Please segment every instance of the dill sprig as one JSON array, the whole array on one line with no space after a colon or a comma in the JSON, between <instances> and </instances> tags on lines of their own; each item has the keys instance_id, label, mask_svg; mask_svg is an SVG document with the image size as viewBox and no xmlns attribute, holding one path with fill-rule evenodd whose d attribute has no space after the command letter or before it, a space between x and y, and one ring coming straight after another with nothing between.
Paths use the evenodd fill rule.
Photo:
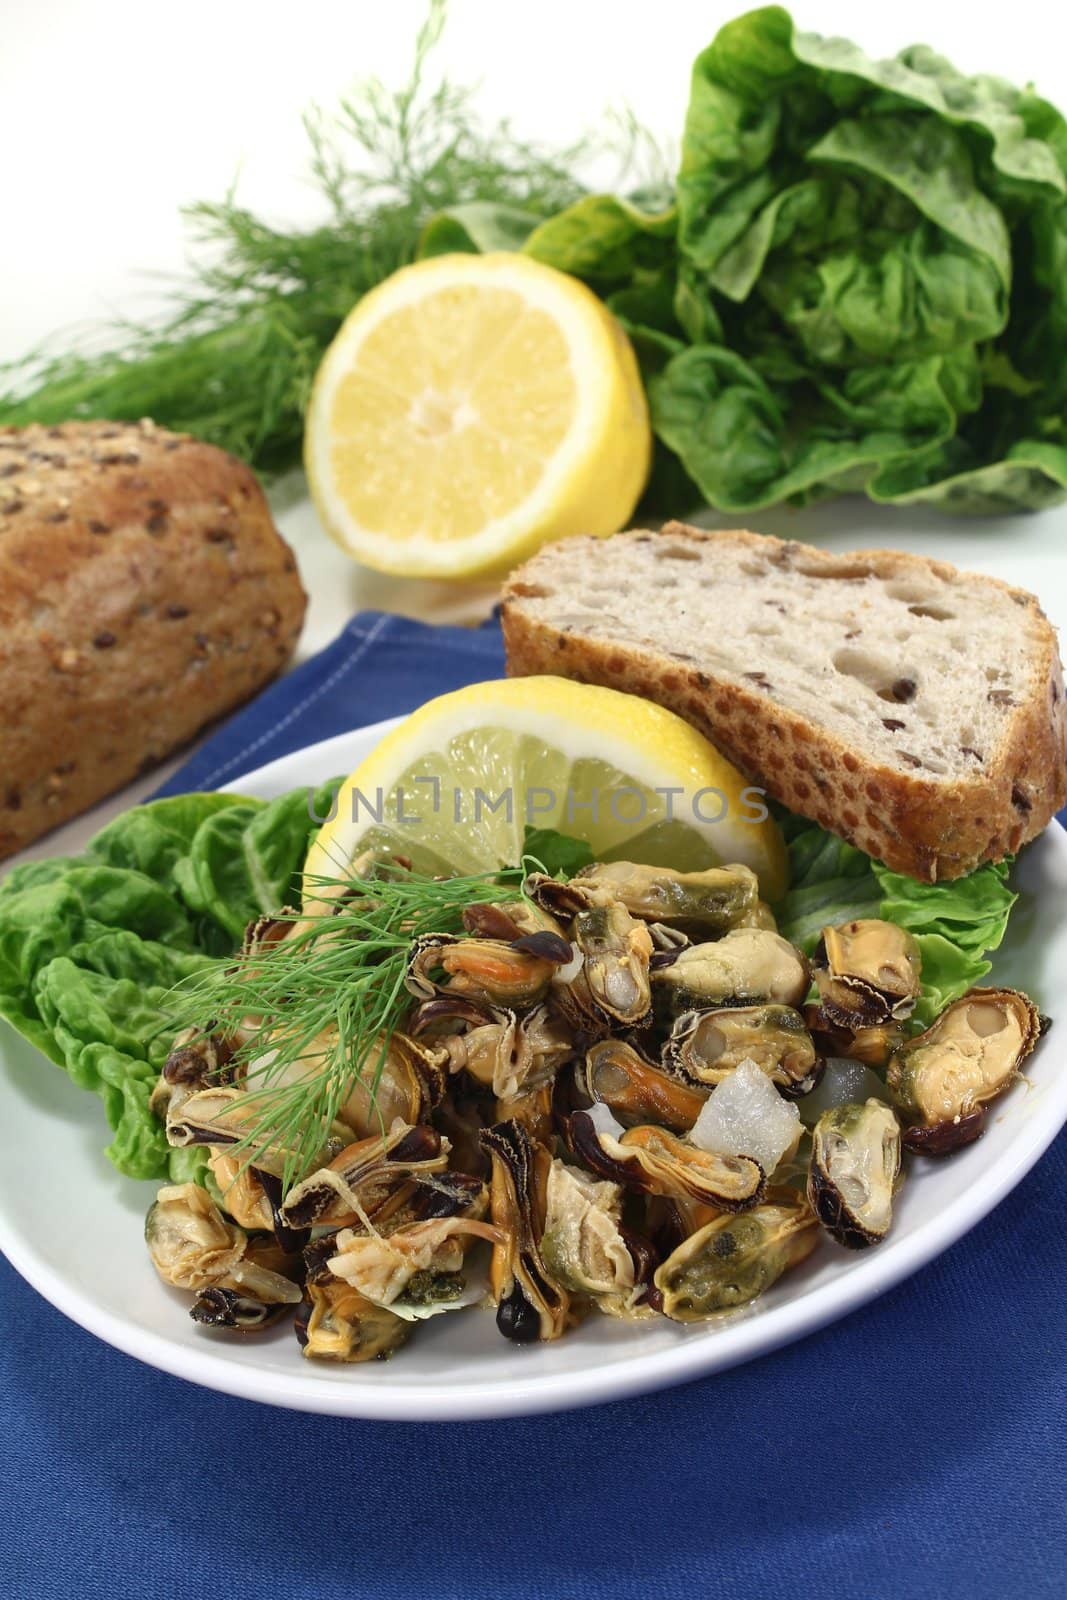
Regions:
<instances>
[{"instance_id":1,"label":"dill sprig","mask_svg":"<svg viewBox=\"0 0 1067 1600\"><path fill-rule=\"evenodd\" d=\"M174 289L173 308L160 322L116 321L73 350L38 349L19 362L0 368L0 424L56 423L85 418L138 419L145 416L219 445L267 472L282 470L299 460L306 403L316 368L342 320L367 291L414 258L422 230L435 213L470 202L499 203L545 218L586 192L574 174L582 146L550 152L515 135L507 124L483 125L476 113L473 90L445 79L429 83L426 69L444 22L444 0L434 0L418 34L410 81L397 91L372 78L360 84L333 118L315 110L305 118L312 175L328 206L328 221L307 231L274 226L239 204L233 191L222 201L185 208L194 250L191 281Z\"/></svg>"},{"instance_id":2,"label":"dill sprig","mask_svg":"<svg viewBox=\"0 0 1067 1600\"><path fill-rule=\"evenodd\" d=\"M399 869L361 884L362 893L338 902L336 908L307 917L291 914L296 926L286 938L236 961L222 957L174 990L169 1008L174 1025L227 1035L242 1030L247 1036L234 1058L245 1067L251 1117L237 1150L250 1165L267 1149L284 1153L283 1185L287 1189L314 1164L349 1093L362 1081L374 1103L386 1059L387 1045L414 1001L403 985L412 941L423 934L460 932L463 910L472 904L522 899L522 871L438 880ZM315 889L352 891L353 879L312 879Z\"/></svg>"}]
</instances>

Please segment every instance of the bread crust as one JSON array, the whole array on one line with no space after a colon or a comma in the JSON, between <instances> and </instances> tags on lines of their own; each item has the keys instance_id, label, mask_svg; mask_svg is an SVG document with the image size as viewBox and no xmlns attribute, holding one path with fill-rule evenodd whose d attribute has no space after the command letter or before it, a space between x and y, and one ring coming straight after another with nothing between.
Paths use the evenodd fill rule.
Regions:
<instances>
[{"instance_id":1,"label":"bread crust","mask_svg":"<svg viewBox=\"0 0 1067 1600\"><path fill-rule=\"evenodd\" d=\"M285 665L299 636L307 603L293 555L274 526L265 497L251 469L213 446L143 424L96 423L0 430L0 857L7 856L111 793L194 737L202 727L250 697Z\"/></svg>"},{"instance_id":2,"label":"bread crust","mask_svg":"<svg viewBox=\"0 0 1067 1600\"><path fill-rule=\"evenodd\" d=\"M750 779L791 810L813 819L895 870L927 882L959 877L987 860L1000 860L1039 834L1067 799L1067 708L1056 634L1033 595L988 577L981 580L1005 593L1030 614L1039 643L1030 697L1014 711L998 749L979 774L959 780L913 776L854 752L837 736L758 691L688 666L667 654L558 629L534 615L525 603L551 573L551 547L513 573L503 592L502 619L509 675L553 673L638 694L682 715L723 751ZM958 575L952 565L894 551L862 551L845 555L732 529L720 537L751 546L780 564L814 566L822 575L846 577L868 572L891 577L928 571L949 581ZM712 543L719 534L671 522L656 537Z\"/></svg>"}]
</instances>

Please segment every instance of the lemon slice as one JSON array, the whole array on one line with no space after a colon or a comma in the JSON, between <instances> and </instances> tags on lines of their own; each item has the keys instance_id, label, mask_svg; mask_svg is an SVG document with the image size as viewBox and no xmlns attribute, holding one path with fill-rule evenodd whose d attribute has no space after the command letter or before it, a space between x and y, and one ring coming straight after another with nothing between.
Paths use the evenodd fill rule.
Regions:
<instances>
[{"instance_id":1,"label":"lemon slice","mask_svg":"<svg viewBox=\"0 0 1067 1600\"><path fill-rule=\"evenodd\" d=\"M652 443L647 406L634 354L621 327L583 283L518 254L445 255L402 269L362 299L343 325L318 371L307 414L305 458L312 496L326 529L352 555L373 568L405 575L456 576L509 567L549 540L576 533L609 534L627 523L648 475Z\"/></svg>"},{"instance_id":2,"label":"lemon slice","mask_svg":"<svg viewBox=\"0 0 1067 1600\"><path fill-rule=\"evenodd\" d=\"M305 907L330 896L326 881L344 877L354 859L367 849L408 857L419 870L467 876L521 861L526 827L550 828L587 841L597 859L624 859L691 870L722 862L741 862L756 870L765 899L779 899L787 884L787 856L782 836L762 805L762 797L705 737L674 714L636 696L549 675L477 684L430 701L390 732L341 787L335 809L312 843L305 866Z\"/></svg>"}]
</instances>

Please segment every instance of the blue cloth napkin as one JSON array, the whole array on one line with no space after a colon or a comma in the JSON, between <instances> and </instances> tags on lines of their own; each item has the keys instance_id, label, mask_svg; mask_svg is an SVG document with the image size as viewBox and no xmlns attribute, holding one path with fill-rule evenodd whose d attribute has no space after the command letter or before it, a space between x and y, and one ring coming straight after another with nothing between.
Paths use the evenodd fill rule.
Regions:
<instances>
[{"instance_id":1,"label":"blue cloth napkin","mask_svg":"<svg viewBox=\"0 0 1067 1600\"><path fill-rule=\"evenodd\" d=\"M0 1497L0 1581L11 1597L131 1597L317 1600L530 1600L703 1600L723 1596L860 1600L1042 1600L1067 1594L1067 1303L1067 1140L1061 1139L1007 1200L960 1244L883 1299L803 1342L737 1370L671 1391L574 1414L468 1425L383 1425L296 1414L224 1397L155 1372L108 1348L55 1312L4 1265L0 1270L5 1335L0 1346L0 1419L5 1492ZM330 649L286 678L209 740L167 790L216 784L306 743L412 707L432 694L500 672L499 630L434 630L393 617L359 616Z\"/></svg>"}]
</instances>

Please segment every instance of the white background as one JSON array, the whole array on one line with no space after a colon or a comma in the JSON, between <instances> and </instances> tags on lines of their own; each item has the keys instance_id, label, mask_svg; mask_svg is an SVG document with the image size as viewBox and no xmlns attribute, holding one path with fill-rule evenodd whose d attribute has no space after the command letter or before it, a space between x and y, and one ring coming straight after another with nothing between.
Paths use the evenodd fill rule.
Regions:
<instances>
[{"instance_id":1,"label":"white background","mask_svg":"<svg viewBox=\"0 0 1067 1600\"><path fill-rule=\"evenodd\" d=\"M190 0L177 6L139 0L0 0L0 362L45 336L104 314L142 312L159 300L158 274L180 273L185 253L179 207L192 199L220 197L238 174L240 199L281 223L314 223L323 212L307 174L301 112L315 101L328 109L367 72L401 84L424 7L420 0ZM676 140L684 114L691 60L721 23L744 6L688 0L455 0L435 64L459 81L478 83L487 118L509 115L521 133L561 143L597 127L606 108L628 104L655 133ZM967 70L984 70L1035 83L1047 96L1067 106L1067 7L1049 0L1014 0L1010 6L937 0L925 5L799 0L793 11L801 26L852 37L873 54L889 54L914 41L930 43ZM756 527L837 545L899 544L980 568L1034 588L1061 629L1067 629L1067 508L1036 516L962 524L919 513L880 511L859 500L797 513L783 511L747 519ZM493 590L384 580L359 570L328 542L292 483L276 499L279 522L296 547L312 603L302 654L324 645L355 609L370 603L437 619L474 618L487 610ZM73 845L75 835L42 846Z\"/></svg>"},{"instance_id":2,"label":"white background","mask_svg":"<svg viewBox=\"0 0 1067 1600\"><path fill-rule=\"evenodd\" d=\"M0 241L0 360L18 354L28 343L91 314L151 302L143 273L177 271L183 261L182 202L220 197L237 174L241 199L281 221L316 221L321 212L305 171L301 112L314 102L330 108L365 73L403 82L424 0L137 0L0 0ZM656 134L676 138L684 115L691 61L723 21L747 7L739 0L453 0L437 63L458 81L479 83L487 117L510 116L520 132L564 143L595 126L603 109L628 103ZM792 10L800 26L850 37L878 56L921 41L947 53L962 70L999 72L1067 104L1067 11L1059 0L1014 0L1006 6L980 1L799 0Z\"/></svg>"}]
</instances>

